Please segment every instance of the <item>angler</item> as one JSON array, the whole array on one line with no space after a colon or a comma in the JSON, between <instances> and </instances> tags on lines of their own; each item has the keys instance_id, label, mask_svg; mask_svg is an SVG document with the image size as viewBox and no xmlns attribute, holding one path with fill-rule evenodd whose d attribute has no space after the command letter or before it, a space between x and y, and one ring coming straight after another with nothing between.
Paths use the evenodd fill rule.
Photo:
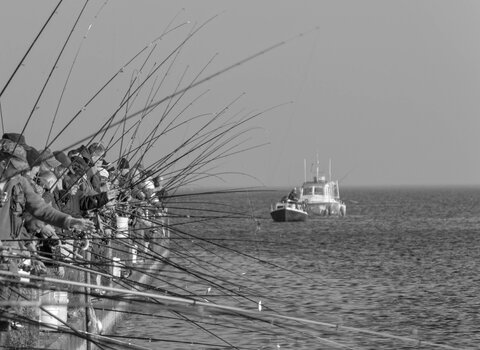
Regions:
<instances>
[{"instance_id":1,"label":"angler","mask_svg":"<svg viewBox=\"0 0 480 350\"><path fill-rule=\"evenodd\" d=\"M74 218L53 208L44 201L41 196L37 194L29 181L19 173L29 169L25 149L18 143L4 138L0 140L0 261L0 270L5 270L17 272L21 258L30 254L20 242L20 240L30 238L25 234L23 213L27 212L48 224L66 229L87 230L95 229L93 224L90 220ZM8 298L8 288L4 286L0 290L1 299ZM9 322L0 322L0 330L8 330ZM0 336L0 346L3 345L4 340L1 331Z\"/></svg>"}]
</instances>

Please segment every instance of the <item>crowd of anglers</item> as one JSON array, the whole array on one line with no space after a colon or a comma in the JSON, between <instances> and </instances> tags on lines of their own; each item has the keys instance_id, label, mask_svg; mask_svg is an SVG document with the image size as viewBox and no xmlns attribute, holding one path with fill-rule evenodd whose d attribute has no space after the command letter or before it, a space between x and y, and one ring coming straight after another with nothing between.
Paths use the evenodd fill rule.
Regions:
<instances>
[{"instance_id":1,"label":"crowd of anglers","mask_svg":"<svg viewBox=\"0 0 480 350\"><path fill-rule=\"evenodd\" d=\"M48 148L40 150L26 143L25 136L15 133L5 133L0 140L0 270L15 273L23 271L39 275L48 274L63 278L65 274L64 264L59 263L80 255L76 250L87 249L89 238L95 237L105 241L114 237L120 231L119 222L126 226L132 227L135 223L141 229L135 230L136 237L143 239L144 247L148 247L148 241L160 228L155 220L163 211L164 190L161 185L162 178L145 169L139 161L131 167L127 158L122 158L114 164L105 161L106 149L102 143L95 143L66 151L52 151ZM11 291L5 284L0 283L1 301L9 300ZM11 321L0 316L0 330L8 330L11 326ZM124 223L118 219L129 220Z\"/></svg>"}]
</instances>

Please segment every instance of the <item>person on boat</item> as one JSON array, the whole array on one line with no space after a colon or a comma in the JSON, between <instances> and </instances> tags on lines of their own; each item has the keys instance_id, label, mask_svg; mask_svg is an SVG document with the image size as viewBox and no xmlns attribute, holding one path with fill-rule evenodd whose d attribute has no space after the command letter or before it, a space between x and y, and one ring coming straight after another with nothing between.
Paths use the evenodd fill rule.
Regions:
<instances>
[{"instance_id":1,"label":"person on boat","mask_svg":"<svg viewBox=\"0 0 480 350\"><path fill-rule=\"evenodd\" d=\"M288 200L293 201L298 201L297 190L296 188L293 188L289 194L288 196Z\"/></svg>"},{"instance_id":2,"label":"person on boat","mask_svg":"<svg viewBox=\"0 0 480 350\"><path fill-rule=\"evenodd\" d=\"M0 226L2 229L0 232L0 269L17 271L18 265L18 258L22 253L19 241L23 225L23 215L26 211L36 218L54 226L69 229L74 229L82 231L90 230L94 228L93 222L87 220L73 217L70 215L60 212L49 205L35 192L30 183L20 172L27 170L30 167L27 161L25 149L16 142L6 139L0 139Z\"/></svg>"}]
</instances>

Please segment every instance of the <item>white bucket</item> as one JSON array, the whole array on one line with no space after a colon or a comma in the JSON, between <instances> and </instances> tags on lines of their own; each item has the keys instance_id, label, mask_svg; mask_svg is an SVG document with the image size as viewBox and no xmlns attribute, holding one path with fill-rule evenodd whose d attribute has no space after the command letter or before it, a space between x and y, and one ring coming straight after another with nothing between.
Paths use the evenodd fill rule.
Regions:
<instances>
[{"instance_id":1,"label":"white bucket","mask_svg":"<svg viewBox=\"0 0 480 350\"><path fill-rule=\"evenodd\" d=\"M68 292L60 291L46 291L41 295L40 299L42 303L42 307L44 310L40 309L40 322L46 324L40 327L41 330L53 330L60 326L66 326L60 321L67 322L67 316Z\"/></svg>"},{"instance_id":2,"label":"white bucket","mask_svg":"<svg viewBox=\"0 0 480 350\"><path fill-rule=\"evenodd\" d=\"M131 249L132 259L132 264L136 264L137 262L137 255L138 247L135 243Z\"/></svg>"},{"instance_id":3,"label":"white bucket","mask_svg":"<svg viewBox=\"0 0 480 350\"><path fill-rule=\"evenodd\" d=\"M27 259L23 261L23 267L24 267L28 270L24 270L23 268L20 268L18 271L19 275L28 276L30 275L29 268L30 266L31 268L31 260L29 259ZM25 282L30 282L30 280L31 279L22 277L21 276L20 281Z\"/></svg>"},{"instance_id":4,"label":"white bucket","mask_svg":"<svg viewBox=\"0 0 480 350\"><path fill-rule=\"evenodd\" d=\"M117 230L116 237L120 237L124 238L128 237L128 217L124 217L118 216L116 218L116 226Z\"/></svg>"},{"instance_id":5,"label":"white bucket","mask_svg":"<svg viewBox=\"0 0 480 350\"><path fill-rule=\"evenodd\" d=\"M114 257L112 258L113 262L112 271L112 275L115 277L120 277L121 275L121 271L120 258L116 257Z\"/></svg>"}]
</instances>

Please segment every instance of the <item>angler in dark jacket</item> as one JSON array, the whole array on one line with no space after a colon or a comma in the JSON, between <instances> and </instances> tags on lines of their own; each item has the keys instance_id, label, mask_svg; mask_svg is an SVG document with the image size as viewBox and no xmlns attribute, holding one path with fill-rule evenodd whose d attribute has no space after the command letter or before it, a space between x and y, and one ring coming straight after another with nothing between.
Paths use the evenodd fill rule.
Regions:
<instances>
[{"instance_id":1,"label":"angler in dark jacket","mask_svg":"<svg viewBox=\"0 0 480 350\"><path fill-rule=\"evenodd\" d=\"M41 196L36 193L27 179L19 174L20 172L28 169L28 164L26 158L26 153L23 147L9 140L3 139L0 142L0 216L0 245L4 247L10 247L14 250L18 249L17 239L23 225L23 213L26 211L36 218L54 226L67 229L88 230L94 229L94 225L91 221L83 219L78 219L55 209L44 201Z\"/></svg>"},{"instance_id":2,"label":"angler in dark jacket","mask_svg":"<svg viewBox=\"0 0 480 350\"><path fill-rule=\"evenodd\" d=\"M76 217L81 217L88 211L94 209L98 209L117 197L118 191L114 190L99 193L95 191L85 175L89 168L83 158L74 156L76 157L72 157L72 165L71 163L72 172L69 176L65 178L65 190L69 191L67 202L63 210Z\"/></svg>"}]
</instances>

